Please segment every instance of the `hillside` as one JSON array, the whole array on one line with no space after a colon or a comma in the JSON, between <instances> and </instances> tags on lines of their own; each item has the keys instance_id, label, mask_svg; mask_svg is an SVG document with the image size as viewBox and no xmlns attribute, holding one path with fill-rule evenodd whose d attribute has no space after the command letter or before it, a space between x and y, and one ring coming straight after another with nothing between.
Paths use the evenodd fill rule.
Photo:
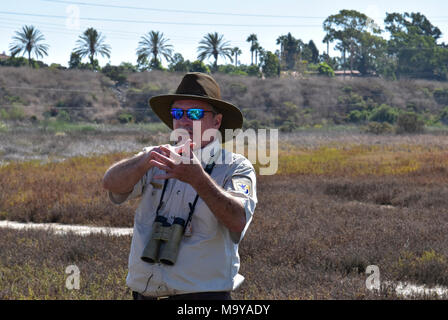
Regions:
<instances>
[{"instance_id":1,"label":"hillside","mask_svg":"<svg viewBox=\"0 0 448 320\"><path fill-rule=\"evenodd\" d=\"M282 128L286 131L305 126L320 126L352 123L361 124L373 119L375 114L382 107L396 114L402 111L412 111L420 115L427 125L440 124L448 120L448 83L422 80L410 80L388 81L377 78L329 78L316 76L305 79L282 78L268 79L220 74L213 75L220 82L223 98L240 107L247 121L247 125L253 127L264 126ZM69 121L85 121L101 123L148 122L156 121L156 117L147 105L148 98L154 95L174 92L183 74L156 71L127 74L125 84L118 84L100 72L73 70L62 70L47 68L39 69L0 67L0 119L5 120L40 120L58 116Z\"/></svg>"}]
</instances>

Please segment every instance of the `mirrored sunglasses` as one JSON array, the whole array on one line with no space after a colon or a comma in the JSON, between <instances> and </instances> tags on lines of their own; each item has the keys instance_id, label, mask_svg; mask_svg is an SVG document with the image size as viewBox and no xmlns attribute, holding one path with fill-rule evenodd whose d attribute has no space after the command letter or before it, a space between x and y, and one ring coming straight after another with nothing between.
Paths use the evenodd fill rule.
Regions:
<instances>
[{"instance_id":1,"label":"mirrored sunglasses","mask_svg":"<svg viewBox=\"0 0 448 320\"><path fill-rule=\"evenodd\" d=\"M193 108L191 109L185 110L178 108L172 108L171 110L171 114L174 119L179 120L182 118L186 110L187 115L188 118L192 120L199 120L203 118L206 111L207 112L212 112L213 114L213 111L208 111L198 108Z\"/></svg>"}]
</instances>

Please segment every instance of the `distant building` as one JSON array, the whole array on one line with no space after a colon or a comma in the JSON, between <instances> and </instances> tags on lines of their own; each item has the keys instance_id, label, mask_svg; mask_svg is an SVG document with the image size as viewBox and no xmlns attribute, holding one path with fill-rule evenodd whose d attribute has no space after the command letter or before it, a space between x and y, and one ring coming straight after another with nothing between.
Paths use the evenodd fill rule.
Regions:
<instances>
[{"instance_id":1,"label":"distant building","mask_svg":"<svg viewBox=\"0 0 448 320\"><path fill-rule=\"evenodd\" d=\"M10 58L10 56L6 55L4 50L3 53L0 54L0 60L6 60Z\"/></svg>"},{"instance_id":2,"label":"distant building","mask_svg":"<svg viewBox=\"0 0 448 320\"><path fill-rule=\"evenodd\" d=\"M351 70L353 71L347 70L336 70L338 71L334 71L335 76L350 76L359 77L363 75L357 70Z\"/></svg>"}]
</instances>

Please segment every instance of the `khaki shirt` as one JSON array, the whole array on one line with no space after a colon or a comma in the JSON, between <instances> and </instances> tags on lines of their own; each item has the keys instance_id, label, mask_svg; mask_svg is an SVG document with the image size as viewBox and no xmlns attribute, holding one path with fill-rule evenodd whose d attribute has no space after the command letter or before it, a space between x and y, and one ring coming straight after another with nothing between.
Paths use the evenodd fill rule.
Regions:
<instances>
[{"instance_id":1,"label":"khaki shirt","mask_svg":"<svg viewBox=\"0 0 448 320\"><path fill-rule=\"evenodd\" d=\"M239 198L245 208L246 224L242 233L238 234L231 232L223 225L217 219L202 199L198 199L191 222L192 236L184 236L180 245L177 261L172 267L159 263L150 264L141 260L141 255L150 237L153 224L163 188L164 180L157 180L152 177L158 174L166 174L161 170L154 167L149 170L134 187L133 192L126 197L109 193L111 201L118 204L132 198L141 197L141 201L135 213L133 235L129 258L128 271L126 282L131 289L147 296L161 296L196 292L213 291L230 291L235 289L243 282L244 277L239 274L240 260L238 252L238 244L244 236L251 221L257 203L256 188L256 176L252 164L242 155L229 152L222 148L217 140L202 148L201 161L204 168L208 163L215 161L215 166L211 174L216 183L229 193ZM187 221L189 210L188 202L193 202L196 196L195 190L188 184L175 179L169 179L167 187L159 214L166 217L170 223L178 216ZM140 154L153 147L147 147ZM194 151L197 156L199 151Z\"/></svg>"}]
</instances>

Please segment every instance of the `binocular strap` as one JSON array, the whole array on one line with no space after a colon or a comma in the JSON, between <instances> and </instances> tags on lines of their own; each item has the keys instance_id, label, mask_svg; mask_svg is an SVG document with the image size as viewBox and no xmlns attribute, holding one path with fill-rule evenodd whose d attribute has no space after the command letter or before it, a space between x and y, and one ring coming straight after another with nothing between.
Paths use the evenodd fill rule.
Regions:
<instances>
[{"instance_id":1,"label":"binocular strap","mask_svg":"<svg viewBox=\"0 0 448 320\"><path fill-rule=\"evenodd\" d=\"M197 193L196 196L193 202L194 203L188 203L189 205L190 210L188 218L185 224L183 232L185 233L187 227L191 230L190 224L195 208L196 204L198 200L199 196ZM169 179L165 180L160 200L156 212L156 220L159 215L159 211L163 205L163 199ZM212 172L215 165L215 164L214 160L213 162L207 165L205 169L206 173L210 175L211 175Z\"/></svg>"}]
</instances>

